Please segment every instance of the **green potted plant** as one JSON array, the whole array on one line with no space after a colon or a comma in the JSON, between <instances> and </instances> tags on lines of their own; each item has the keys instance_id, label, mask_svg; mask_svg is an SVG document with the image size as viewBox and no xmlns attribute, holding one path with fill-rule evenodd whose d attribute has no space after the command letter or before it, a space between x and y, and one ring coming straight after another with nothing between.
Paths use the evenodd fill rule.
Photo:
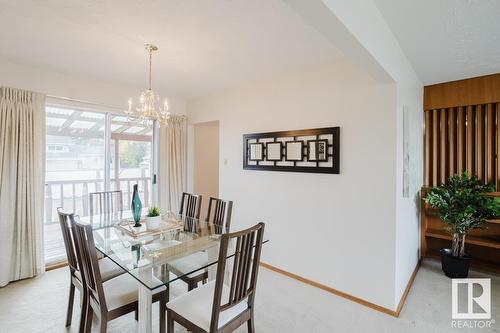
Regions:
<instances>
[{"instance_id":1,"label":"green potted plant","mask_svg":"<svg viewBox=\"0 0 500 333\"><path fill-rule=\"evenodd\" d=\"M154 205L153 205L149 207L148 212L146 219L146 228L149 230L154 230L159 228L160 227L161 219L161 211L159 207Z\"/></svg>"},{"instance_id":2,"label":"green potted plant","mask_svg":"<svg viewBox=\"0 0 500 333\"><path fill-rule=\"evenodd\" d=\"M476 228L481 228L483 223L486 218L498 215L499 209L499 204L493 197L489 197L484 194L494 191L494 186L490 184L484 184L475 176L470 176L466 171L463 174L450 177L449 182L438 187L431 188L425 197L425 201L432 207L437 209L439 217L447 223L447 231L452 235L452 240L451 249L440 249L441 256L442 268L446 276L453 278L465 278L468 274L470 261L471 257L465 253L465 241L467 233Z\"/></svg>"}]
</instances>

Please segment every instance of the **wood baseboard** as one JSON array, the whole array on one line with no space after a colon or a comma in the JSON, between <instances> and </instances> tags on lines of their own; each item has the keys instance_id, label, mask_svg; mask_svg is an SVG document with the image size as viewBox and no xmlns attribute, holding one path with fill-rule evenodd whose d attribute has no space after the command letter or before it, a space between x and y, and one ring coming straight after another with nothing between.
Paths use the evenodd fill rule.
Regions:
<instances>
[{"instance_id":1,"label":"wood baseboard","mask_svg":"<svg viewBox=\"0 0 500 333\"><path fill-rule=\"evenodd\" d=\"M262 262L259 264L263 267L301 282L315 287L357 303L383 313L396 317L398 317L403 307L407 297L415 278L419 268L420 262L417 265L409 280L406 288L397 307L396 311L390 309L365 300L361 298L351 295L341 291L311 280L289 272L269 264Z\"/></svg>"},{"instance_id":2,"label":"wood baseboard","mask_svg":"<svg viewBox=\"0 0 500 333\"><path fill-rule=\"evenodd\" d=\"M56 269L67 266L68 264L68 262L66 261L62 262L61 262L49 265L46 265L45 270L46 271L48 271Z\"/></svg>"},{"instance_id":3,"label":"wood baseboard","mask_svg":"<svg viewBox=\"0 0 500 333\"><path fill-rule=\"evenodd\" d=\"M395 317L399 317L400 314L406 302L407 297L411 288L412 287L421 263L421 260L419 260L416 265L414 270L408 282L405 290L401 297L400 301L394 315Z\"/></svg>"}]
</instances>

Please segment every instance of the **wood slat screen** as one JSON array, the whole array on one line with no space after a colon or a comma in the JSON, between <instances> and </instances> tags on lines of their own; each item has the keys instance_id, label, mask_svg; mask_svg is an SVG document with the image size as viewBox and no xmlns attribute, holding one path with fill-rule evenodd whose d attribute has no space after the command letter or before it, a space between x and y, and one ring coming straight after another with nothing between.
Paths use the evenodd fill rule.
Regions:
<instances>
[{"instance_id":1,"label":"wood slat screen","mask_svg":"<svg viewBox=\"0 0 500 333\"><path fill-rule=\"evenodd\" d=\"M497 158L498 150L498 144L500 140L500 132L498 127L500 114L500 103L483 104L425 110L425 157L425 174L424 181L426 186L437 186L446 182L451 175L467 170L470 174L475 174L486 183L495 183L498 192L500 188L500 164Z\"/></svg>"},{"instance_id":2,"label":"wood slat screen","mask_svg":"<svg viewBox=\"0 0 500 333\"><path fill-rule=\"evenodd\" d=\"M468 171L487 183L495 184L497 192L491 195L500 199L500 162L498 157L500 141L500 73L484 76L437 84L424 87L424 117L425 121L424 166L424 187L421 193L421 257L440 258L440 249L450 246L450 237L446 231L446 224L424 200L430 188L446 182L451 175ZM500 219L490 219L485 222L485 228L473 230L466 240L467 253L474 258L470 265L495 272L500 272Z\"/></svg>"}]
</instances>

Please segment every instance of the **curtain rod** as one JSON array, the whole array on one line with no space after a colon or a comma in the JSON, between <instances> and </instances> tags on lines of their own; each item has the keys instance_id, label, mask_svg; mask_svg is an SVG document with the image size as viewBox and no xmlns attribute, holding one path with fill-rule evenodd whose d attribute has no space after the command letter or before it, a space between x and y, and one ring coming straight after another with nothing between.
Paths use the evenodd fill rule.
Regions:
<instances>
[{"instance_id":1,"label":"curtain rod","mask_svg":"<svg viewBox=\"0 0 500 333\"><path fill-rule=\"evenodd\" d=\"M83 100L65 97L61 96L51 95L47 94L46 97L54 99L57 99L67 101L80 103L97 106L119 110L124 111L125 109L124 107L120 107L109 105L94 102Z\"/></svg>"}]
</instances>

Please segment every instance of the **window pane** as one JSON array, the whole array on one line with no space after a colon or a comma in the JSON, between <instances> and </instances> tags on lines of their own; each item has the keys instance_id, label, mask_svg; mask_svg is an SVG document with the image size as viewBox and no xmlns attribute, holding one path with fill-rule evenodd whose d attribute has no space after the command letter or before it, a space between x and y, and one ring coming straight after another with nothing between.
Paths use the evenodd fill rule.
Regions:
<instances>
[{"instance_id":1,"label":"window pane","mask_svg":"<svg viewBox=\"0 0 500 333\"><path fill-rule=\"evenodd\" d=\"M152 132L152 128L144 125L138 120L120 116L113 116L110 123L111 133L110 148L111 160L110 171L111 185L110 189L121 189L124 197L124 209L129 209L132 198L133 188L133 184L138 184L140 198L144 207L148 207L152 200L151 181Z\"/></svg>"},{"instance_id":2,"label":"window pane","mask_svg":"<svg viewBox=\"0 0 500 333\"><path fill-rule=\"evenodd\" d=\"M81 216L85 216L89 214L88 193L104 190L105 140L104 136L105 114L101 113L75 110L66 108L46 107L46 173L44 230L45 234L45 263L50 264L66 259L65 250L57 214L57 206Z\"/></svg>"}]
</instances>

